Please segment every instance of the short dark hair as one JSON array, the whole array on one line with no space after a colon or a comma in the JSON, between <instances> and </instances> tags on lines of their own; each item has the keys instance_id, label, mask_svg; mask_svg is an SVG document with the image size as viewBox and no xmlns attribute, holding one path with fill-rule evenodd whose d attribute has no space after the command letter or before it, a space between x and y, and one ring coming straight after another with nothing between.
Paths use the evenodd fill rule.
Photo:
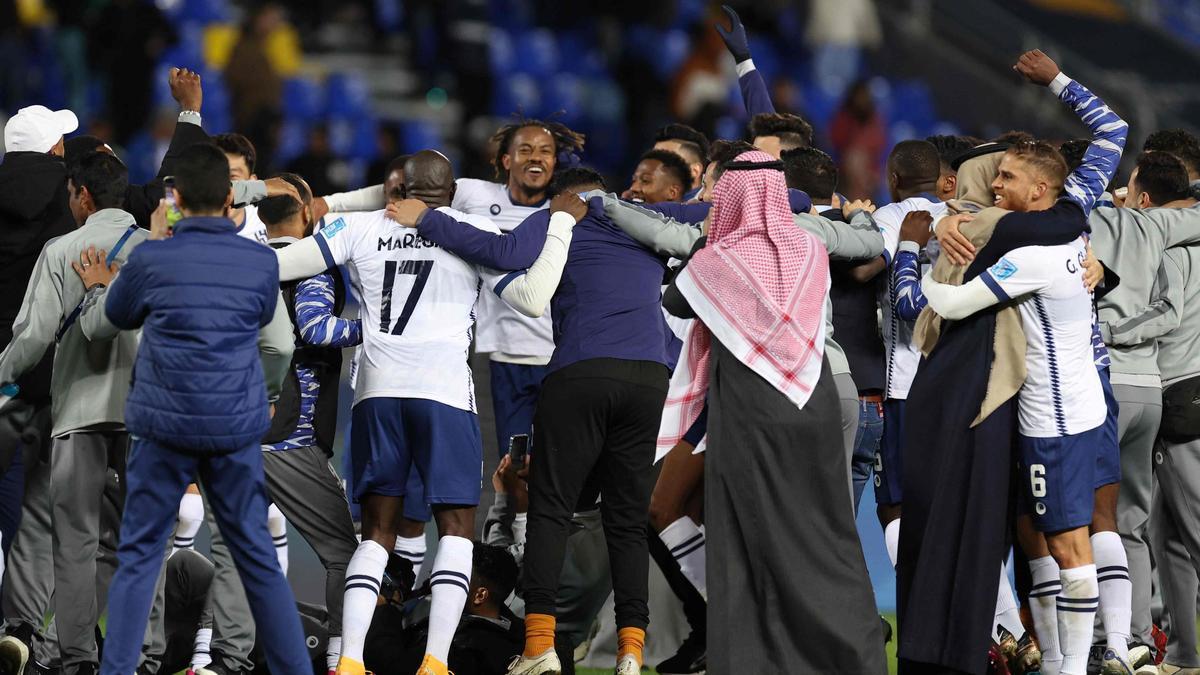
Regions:
<instances>
[{"instance_id":1,"label":"short dark hair","mask_svg":"<svg viewBox=\"0 0 1200 675\"><path fill-rule=\"evenodd\" d=\"M799 116L791 113L759 113L752 118L749 124L749 130L751 139L762 136L775 136L779 138L782 146L786 149L812 145L813 129L812 125Z\"/></svg>"},{"instance_id":2,"label":"short dark hair","mask_svg":"<svg viewBox=\"0 0 1200 675\"><path fill-rule=\"evenodd\" d=\"M1085 139L1071 139L1060 144L1059 151L1067 165L1068 171L1072 172L1081 165L1090 142Z\"/></svg>"},{"instance_id":3,"label":"short dark hair","mask_svg":"<svg viewBox=\"0 0 1200 675\"><path fill-rule=\"evenodd\" d=\"M391 160L385 167L384 175L377 178L382 181L386 181L391 174L396 171L399 171L403 173L405 164L411 156L410 154L402 154Z\"/></svg>"},{"instance_id":4,"label":"short dark hair","mask_svg":"<svg viewBox=\"0 0 1200 675\"><path fill-rule=\"evenodd\" d=\"M512 555L504 547L475 542L473 550L472 571L473 581L487 588L493 602L501 606L516 587L519 574L519 569Z\"/></svg>"},{"instance_id":5,"label":"short dark hair","mask_svg":"<svg viewBox=\"0 0 1200 675\"><path fill-rule=\"evenodd\" d=\"M497 144L497 151L493 161L497 179L501 182L508 182L508 170L503 167L503 156L509 153L515 135L522 129L532 127L545 129L554 138L556 154L567 152L572 153L577 153L582 151L585 141L584 135L571 129L561 122L553 121L545 121L528 118L522 118L510 124L502 126L490 139Z\"/></svg>"},{"instance_id":6,"label":"short dark hair","mask_svg":"<svg viewBox=\"0 0 1200 675\"><path fill-rule=\"evenodd\" d=\"M190 211L214 212L223 208L231 190L228 161L223 150L213 143L198 143L187 148L181 152L176 163L175 188L181 195L184 205Z\"/></svg>"},{"instance_id":7,"label":"short dark hair","mask_svg":"<svg viewBox=\"0 0 1200 675\"><path fill-rule=\"evenodd\" d=\"M82 187L87 189L98 209L121 207L125 201L128 184L128 169L116 156L103 152L94 151L76 159L72 164L70 179L77 195Z\"/></svg>"},{"instance_id":8,"label":"short dark hair","mask_svg":"<svg viewBox=\"0 0 1200 675\"><path fill-rule=\"evenodd\" d=\"M1052 145L1044 141L1025 141L1014 145L1007 150L1007 154L1017 157L1045 175L1049 180L1050 185L1055 189L1057 194L1061 194L1067 176L1069 172L1066 161L1060 152Z\"/></svg>"},{"instance_id":9,"label":"short dark hair","mask_svg":"<svg viewBox=\"0 0 1200 675\"><path fill-rule=\"evenodd\" d=\"M936 147L928 141L915 139L898 142L893 148L888 159L888 170L896 174L901 186L912 187L926 183L936 182L941 174L941 157Z\"/></svg>"},{"instance_id":10,"label":"short dark hair","mask_svg":"<svg viewBox=\"0 0 1200 675\"><path fill-rule=\"evenodd\" d=\"M710 144L709 140L703 133L688 125L679 123L671 123L660 128L655 135L654 142L669 141L675 141L680 143L682 148L686 149L696 155L698 163L703 164L707 163Z\"/></svg>"},{"instance_id":11,"label":"short dark hair","mask_svg":"<svg viewBox=\"0 0 1200 675\"><path fill-rule=\"evenodd\" d=\"M1139 189L1147 193L1154 205L1161 205L1174 201L1189 198L1190 190L1186 166L1183 161L1172 153L1161 151L1142 152L1136 160L1137 176L1135 182Z\"/></svg>"},{"instance_id":12,"label":"short dark hair","mask_svg":"<svg viewBox=\"0 0 1200 675\"><path fill-rule=\"evenodd\" d=\"M556 195L564 191L571 190L583 186L598 185L607 192L607 185L602 175L593 169L586 167L570 167L558 170L554 173L549 192Z\"/></svg>"},{"instance_id":13,"label":"short dark hair","mask_svg":"<svg viewBox=\"0 0 1200 675\"><path fill-rule=\"evenodd\" d=\"M753 145L746 141L734 140L718 140L711 145L710 152L710 165L715 164L713 175L713 181L719 180L725 171L725 166L736 159L741 154L756 150Z\"/></svg>"},{"instance_id":14,"label":"short dark hair","mask_svg":"<svg viewBox=\"0 0 1200 675\"><path fill-rule=\"evenodd\" d=\"M993 142L1014 145L1035 141L1036 139L1031 133L1019 130L1010 130L1000 134L991 140Z\"/></svg>"},{"instance_id":15,"label":"short dark hair","mask_svg":"<svg viewBox=\"0 0 1200 675\"><path fill-rule=\"evenodd\" d=\"M224 153L238 155L244 158L248 170L251 174L255 174L256 160L256 150L251 141L244 135L237 133L226 133L213 136L211 141Z\"/></svg>"},{"instance_id":16,"label":"short dark hair","mask_svg":"<svg viewBox=\"0 0 1200 675\"><path fill-rule=\"evenodd\" d=\"M655 160L661 163L664 171L671 177L676 180L685 192L691 187L692 179L688 163L677 153L666 150L650 150L640 157L639 162L650 160Z\"/></svg>"},{"instance_id":17,"label":"short dark hair","mask_svg":"<svg viewBox=\"0 0 1200 675\"><path fill-rule=\"evenodd\" d=\"M976 146L982 144L981 140L973 137L954 135L933 135L924 139L933 145L939 154L942 172L953 171L952 164L955 159Z\"/></svg>"},{"instance_id":18,"label":"short dark hair","mask_svg":"<svg viewBox=\"0 0 1200 675\"><path fill-rule=\"evenodd\" d=\"M1200 175L1200 140L1194 135L1182 129L1169 129L1152 132L1147 138L1143 146L1143 151L1157 151L1168 152L1180 158L1191 175Z\"/></svg>"},{"instance_id":19,"label":"short dark hair","mask_svg":"<svg viewBox=\"0 0 1200 675\"><path fill-rule=\"evenodd\" d=\"M295 173L282 173L277 176L295 187L301 199L299 202L289 195L279 195L265 198L257 203L257 210L259 218L268 226L272 226L282 223L295 216L303 206L311 203L312 195L304 180Z\"/></svg>"},{"instance_id":20,"label":"short dark hair","mask_svg":"<svg viewBox=\"0 0 1200 675\"><path fill-rule=\"evenodd\" d=\"M830 200L837 187L838 175L837 168L831 157L822 150L810 146L783 151L780 156L784 164L784 171L788 187L806 192L813 199Z\"/></svg>"}]
</instances>

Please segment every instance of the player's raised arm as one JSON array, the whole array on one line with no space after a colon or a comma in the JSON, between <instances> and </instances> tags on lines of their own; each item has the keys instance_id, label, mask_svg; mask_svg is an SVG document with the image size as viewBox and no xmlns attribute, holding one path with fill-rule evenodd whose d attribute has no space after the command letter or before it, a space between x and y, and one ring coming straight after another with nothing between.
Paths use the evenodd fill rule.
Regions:
<instances>
[{"instance_id":1,"label":"player's raised arm","mask_svg":"<svg viewBox=\"0 0 1200 675\"><path fill-rule=\"evenodd\" d=\"M1039 50L1031 50L1021 56L1014 68L1032 83L1046 86L1071 108L1092 133L1092 140L1079 167L1070 174L1064 184L1065 195L1080 205L1085 214L1089 214L1098 199L1115 175L1126 142L1128 124L1091 91L1063 73L1055 62Z\"/></svg>"}]
</instances>

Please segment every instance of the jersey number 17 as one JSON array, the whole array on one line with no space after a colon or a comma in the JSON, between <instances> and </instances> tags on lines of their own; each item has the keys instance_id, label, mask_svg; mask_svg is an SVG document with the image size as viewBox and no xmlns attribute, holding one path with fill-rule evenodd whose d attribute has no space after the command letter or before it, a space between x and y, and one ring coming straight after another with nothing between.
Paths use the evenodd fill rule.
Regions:
<instances>
[{"instance_id":1,"label":"jersey number 17","mask_svg":"<svg viewBox=\"0 0 1200 675\"><path fill-rule=\"evenodd\" d=\"M402 335L427 282L434 264L433 260L410 260L396 261L385 261L384 276L380 305L380 332L396 335ZM393 289L397 275L415 275L415 279L399 316L393 327L391 319Z\"/></svg>"}]
</instances>

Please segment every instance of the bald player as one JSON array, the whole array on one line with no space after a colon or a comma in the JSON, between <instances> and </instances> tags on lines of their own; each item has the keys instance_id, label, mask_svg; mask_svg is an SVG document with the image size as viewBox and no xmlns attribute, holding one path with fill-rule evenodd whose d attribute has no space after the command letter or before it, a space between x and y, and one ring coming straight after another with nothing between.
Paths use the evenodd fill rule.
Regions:
<instances>
[{"instance_id":1,"label":"bald player","mask_svg":"<svg viewBox=\"0 0 1200 675\"><path fill-rule=\"evenodd\" d=\"M282 281L306 277L337 265L346 265L363 307L363 343L352 414L352 475L355 499L362 505L362 541L348 565L344 601L342 655L336 672L340 675L364 675L364 641L375 608L382 576L400 524L410 472L415 470L424 481L426 501L432 506L440 540L430 579L432 595L426 653L418 675L445 675L449 647L465 606L471 575L473 525L481 487L482 449L471 371L466 358L474 326L474 310L481 282L495 286L503 276L471 265L388 218L399 202L393 201L386 210L341 215L313 236L279 251ZM459 221L498 235L499 230L489 219L452 210L456 182L449 162L442 154L428 150L415 153L404 165L403 197L447 214ZM511 281L499 291L506 300L523 297L531 287L557 287L557 275L546 285L543 269L555 269L538 259L525 277ZM552 226L542 256L559 256L558 275L570 241L570 226ZM535 299L544 308L550 297Z\"/></svg>"}]
</instances>

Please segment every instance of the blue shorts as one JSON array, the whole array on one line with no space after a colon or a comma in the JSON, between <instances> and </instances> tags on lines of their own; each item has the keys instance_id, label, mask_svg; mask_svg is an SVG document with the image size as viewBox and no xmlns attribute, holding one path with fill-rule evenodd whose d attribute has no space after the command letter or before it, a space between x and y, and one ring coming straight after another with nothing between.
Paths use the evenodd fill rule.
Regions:
<instances>
[{"instance_id":1,"label":"blue shorts","mask_svg":"<svg viewBox=\"0 0 1200 675\"><path fill-rule=\"evenodd\" d=\"M1095 498L1097 454L1105 433L1102 425L1091 430L1072 435L1045 438L1020 436L1020 451L1019 474L1022 498L1021 513L1032 515L1035 528L1042 532L1059 532L1089 525L1092 521Z\"/></svg>"},{"instance_id":2,"label":"blue shorts","mask_svg":"<svg viewBox=\"0 0 1200 675\"><path fill-rule=\"evenodd\" d=\"M883 432L875 458L875 475L874 479L876 500L877 505L895 505L902 503L902 464L901 460L904 432L904 423L905 399L886 399L883 404Z\"/></svg>"},{"instance_id":3,"label":"blue shorts","mask_svg":"<svg viewBox=\"0 0 1200 675\"><path fill-rule=\"evenodd\" d=\"M530 450L532 451L532 426L534 414L542 383L547 371L546 366L528 365L489 361L491 388L499 457L508 453L510 440L513 435L526 434L530 436Z\"/></svg>"},{"instance_id":4,"label":"blue shorts","mask_svg":"<svg viewBox=\"0 0 1200 675\"><path fill-rule=\"evenodd\" d=\"M403 517L412 521L429 522L432 517L431 509L424 499L424 485L418 471L410 471L406 492L406 498L403 505ZM343 453L341 473L348 497L352 518L356 523L361 521L361 512L354 490L353 451L348 451ZM351 429L351 439L353 434Z\"/></svg>"},{"instance_id":5,"label":"blue shorts","mask_svg":"<svg viewBox=\"0 0 1200 675\"><path fill-rule=\"evenodd\" d=\"M1107 407L1107 416L1102 426L1103 432L1103 437L1097 450L1096 481L1095 485L1097 488L1107 485L1119 483L1121 479L1120 450L1118 434L1118 417L1119 407L1114 395L1107 367L1098 369Z\"/></svg>"},{"instance_id":6,"label":"blue shorts","mask_svg":"<svg viewBox=\"0 0 1200 675\"><path fill-rule=\"evenodd\" d=\"M405 496L413 484L410 480L411 471L416 470L424 486L424 503L433 504L478 505L482 486L482 447L477 415L432 400L409 398L368 398L354 405L352 412L351 444L353 492L356 502L366 495Z\"/></svg>"}]
</instances>

